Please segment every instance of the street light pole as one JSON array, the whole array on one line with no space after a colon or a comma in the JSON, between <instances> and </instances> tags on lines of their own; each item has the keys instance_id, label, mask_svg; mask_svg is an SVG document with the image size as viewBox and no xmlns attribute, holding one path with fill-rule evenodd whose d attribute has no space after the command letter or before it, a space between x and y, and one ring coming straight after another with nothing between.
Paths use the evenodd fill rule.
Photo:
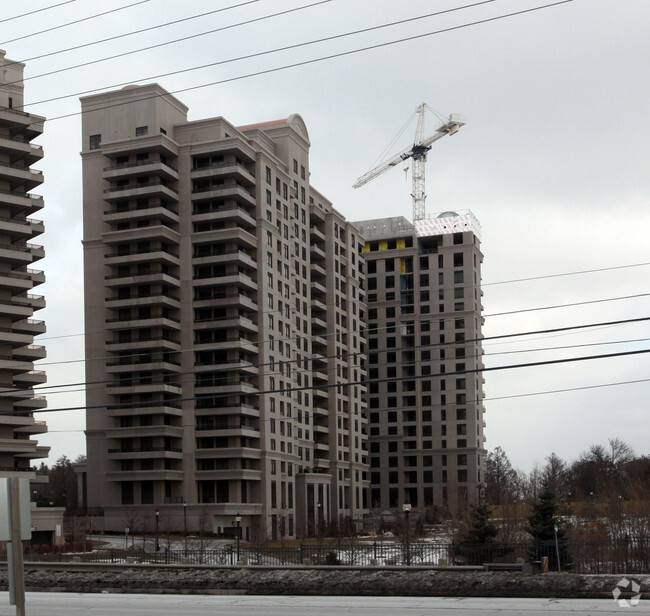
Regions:
<instances>
[{"instance_id":1,"label":"street light pole","mask_svg":"<svg viewBox=\"0 0 650 616\"><path fill-rule=\"evenodd\" d=\"M555 544L556 550L557 564L558 572L561 572L560 555L557 533L558 531L558 525L554 523L554 530Z\"/></svg>"},{"instance_id":2,"label":"street light pole","mask_svg":"<svg viewBox=\"0 0 650 616\"><path fill-rule=\"evenodd\" d=\"M406 565L409 566L410 564L410 551L409 516L411 509L411 504L407 502L403 504L402 508L405 515L405 532L406 554Z\"/></svg>"},{"instance_id":3,"label":"street light pole","mask_svg":"<svg viewBox=\"0 0 650 616\"><path fill-rule=\"evenodd\" d=\"M184 545L185 557L187 557L187 503L183 502L184 524Z\"/></svg>"},{"instance_id":4,"label":"street light pole","mask_svg":"<svg viewBox=\"0 0 650 616\"><path fill-rule=\"evenodd\" d=\"M158 509L155 512L155 551L158 552L159 550L159 517L160 513Z\"/></svg>"},{"instance_id":5,"label":"street light pole","mask_svg":"<svg viewBox=\"0 0 650 616\"><path fill-rule=\"evenodd\" d=\"M239 563L240 559L240 538L241 520L241 516L238 512L235 517L235 519L237 530L237 543L236 547L237 563Z\"/></svg>"}]
</instances>

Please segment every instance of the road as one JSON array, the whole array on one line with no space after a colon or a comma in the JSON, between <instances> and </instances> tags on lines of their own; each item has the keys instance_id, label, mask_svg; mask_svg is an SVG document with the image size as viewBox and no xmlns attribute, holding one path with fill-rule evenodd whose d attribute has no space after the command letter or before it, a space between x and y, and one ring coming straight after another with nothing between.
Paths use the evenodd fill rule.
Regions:
<instances>
[{"instance_id":1,"label":"road","mask_svg":"<svg viewBox=\"0 0 650 616\"><path fill-rule=\"evenodd\" d=\"M626 611L612 599L509 599L392 597L308 597L304 596L184 595L82 594L50 593L27 593L25 613L29 616L113 616L120 614L135 616L195 616L214 614L221 616L245 616L259 614L265 616L285 616L289 613L325 616L351 614L358 616L426 616L430 615L467 616L499 616L592 615L650 614L650 601L643 601L635 607ZM0 594L0 616L15 616L15 608L9 605L8 593L4 592Z\"/></svg>"}]
</instances>

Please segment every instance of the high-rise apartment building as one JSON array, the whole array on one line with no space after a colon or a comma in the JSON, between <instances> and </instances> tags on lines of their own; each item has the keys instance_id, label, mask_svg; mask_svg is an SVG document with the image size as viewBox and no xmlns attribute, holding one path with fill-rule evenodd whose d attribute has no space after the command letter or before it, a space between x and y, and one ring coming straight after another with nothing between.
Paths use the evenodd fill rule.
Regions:
<instances>
[{"instance_id":1,"label":"high-rise apartment building","mask_svg":"<svg viewBox=\"0 0 650 616\"><path fill-rule=\"evenodd\" d=\"M6 59L4 51L0 50L0 476L17 475L34 479L31 460L48 457L49 447L40 446L33 437L47 431L45 422L35 420L33 411L46 407L45 398L35 395L34 386L45 382L45 373L34 370L33 361L46 357L44 346L33 344L34 336L45 331L44 321L32 319L34 312L45 306L44 297L29 292L45 280L43 272L32 268L33 264L45 256L42 246L32 244L31 240L44 232L43 222L30 217L43 207L43 198L30 192L43 182L43 174L30 166L43 158L43 148L30 142L43 132L44 118L23 111L23 64Z\"/></svg>"},{"instance_id":2,"label":"high-rise apartment building","mask_svg":"<svg viewBox=\"0 0 650 616\"><path fill-rule=\"evenodd\" d=\"M303 120L295 114L283 120L237 128L221 117L188 122L186 106L155 83L83 98L83 175L87 394L88 506L103 509L105 529L184 529L231 534L238 518L244 539L313 534L330 522L357 521L367 512L364 496L368 488L362 357L365 301L361 286L360 235L309 183L309 137Z\"/></svg>"},{"instance_id":3,"label":"high-rise apartment building","mask_svg":"<svg viewBox=\"0 0 650 616\"><path fill-rule=\"evenodd\" d=\"M362 221L355 223L364 239L367 303L367 348L370 481L370 508L400 508L405 502L421 510L431 505L452 507L465 501L474 502L484 474L484 421L481 337L482 324L480 226L471 213L447 212L412 224L402 217Z\"/></svg>"}]
</instances>

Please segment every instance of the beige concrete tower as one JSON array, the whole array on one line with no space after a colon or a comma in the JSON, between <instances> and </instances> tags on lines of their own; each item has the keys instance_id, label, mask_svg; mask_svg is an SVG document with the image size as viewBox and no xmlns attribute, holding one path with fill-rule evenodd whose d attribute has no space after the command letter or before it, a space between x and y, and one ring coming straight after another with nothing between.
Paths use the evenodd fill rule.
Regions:
<instances>
[{"instance_id":1,"label":"beige concrete tower","mask_svg":"<svg viewBox=\"0 0 650 616\"><path fill-rule=\"evenodd\" d=\"M458 502L476 502L484 471L484 419L481 344L482 331L480 227L471 213L446 212L412 224L402 217L354 222L366 241L363 251L366 270L368 318L367 345L369 442L371 473L370 505L374 509L396 509L407 503L421 512L430 505L455 507Z\"/></svg>"},{"instance_id":2,"label":"beige concrete tower","mask_svg":"<svg viewBox=\"0 0 650 616\"><path fill-rule=\"evenodd\" d=\"M43 222L30 217L43 207L43 198L30 192L44 181L42 173L30 167L44 156L42 148L30 142L42 133L45 118L23 112L23 65L5 58L5 52L0 49L0 475L5 476L14 474L34 478L31 460L47 457L50 448L39 446L33 436L48 431L44 422L35 420L32 411L46 407L45 399L34 394L33 386L45 383L45 373L34 370L33 361L46 357L44 347L33 344L34 336L46 331L44 322L31 318L35 311L45 306L44 297L29 292L45 280L43 272L31 268L33 264L44 257L43 247L30 242L44 232Z\"/></svg>"},{"instance_id":3,"label":"beige concrete tower","mask_svg":"<svg viewBox=\"0 0 650 616\"><path fill-rule=\"evenodd\" d=\"M309 137L300 116L237 128L221 117L187 122L187 107L155 83L82 98L85 285L87 381L88 504L113 531L134 526L151 530L157 521L161 530L203 530L232 535L235 516L240 515L244 539L315 534L321 522L359 520L366 511L362 496L367 485L367 462L363 448L362 388L344 383L361 375L358 355L364 309L356 251L360 245L358 234L309 183Z\"/></svg>"}]
</instances>

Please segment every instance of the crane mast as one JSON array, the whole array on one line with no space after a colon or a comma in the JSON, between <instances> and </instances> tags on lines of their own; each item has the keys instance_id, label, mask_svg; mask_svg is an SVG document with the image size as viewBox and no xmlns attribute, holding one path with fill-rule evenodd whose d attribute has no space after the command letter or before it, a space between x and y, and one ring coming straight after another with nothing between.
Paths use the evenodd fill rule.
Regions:
<instances>
[{"instance_id":1,"label":"crane mast","mask_svg":"<svg viewBox=\"0 0 650 616\"><path fill-rule=\"evenodd\" d=\"M446 135L454 135L465 123L458 114L450 114L448 121L437 128L435 133L427 138L424 138L424 118L427 105L423 103L415 109L419 116L413 145L394 156L385 162L372 169L358 179L352 188L358 188L382 174L392 167L409 158L413 159L412 185L413 215L413 222L426 218L425 164L429 150L434 142Z\"/></svg>"}]
</instances>

